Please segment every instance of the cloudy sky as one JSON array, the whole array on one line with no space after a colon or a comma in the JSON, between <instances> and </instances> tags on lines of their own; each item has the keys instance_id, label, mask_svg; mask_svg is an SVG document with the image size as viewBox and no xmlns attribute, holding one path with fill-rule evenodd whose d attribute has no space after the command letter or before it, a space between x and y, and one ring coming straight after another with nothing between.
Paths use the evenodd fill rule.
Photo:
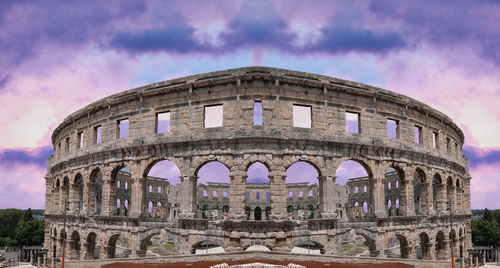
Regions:
<instances>
[{"instance_id":1,"label":"cloudy sky","mask_svg":"<svg viewBox=\"0 0 500 268\"><path fill-rule=\"evenodd\" d=\"M223 69L257 65L285 68L327 75L374 85L407 95L428 104L450 116L464 132L466 137L464 151L470 162L470 172L472 176L472 208L500 208L500 36L500 2L487 0L453 1L349 1L263 1L137 1L5 1L0 1L0 208L44 208L44 177L46 170L46 158L52 154L50 136L52 131L67 115L92 102L114 93L137 86L181 76Z\"/></svg>"}]
</instances>

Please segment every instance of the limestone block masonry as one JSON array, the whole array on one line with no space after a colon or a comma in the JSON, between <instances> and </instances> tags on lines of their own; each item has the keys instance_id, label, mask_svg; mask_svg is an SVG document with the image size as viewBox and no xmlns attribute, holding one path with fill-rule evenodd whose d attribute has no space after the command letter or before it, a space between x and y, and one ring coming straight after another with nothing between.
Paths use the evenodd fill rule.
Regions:
<instances>
[{"instance_id":1,"label":"limestone block masonry","mask_svg":"<svg viewBox=\"0 0 500 268\"><path fill-rule=\"evenodd\" d=\"M146 255L147 246L154 235L162 235L173 243L178 254L192 254L201 249L216 246L227 252L241 252L253 245L263 245L273 252L290 253L294 247L310 247L325 255L339 255L342 244L354 237L363 237L373 258L391 257L391 243L397 242L401 258L448 260L453 252L457 258L465 258L471 245L470 182L467 159L462 154L464 134L449 117L425 104L397 93L358 83L320 75L266 67L247 67L190 76L157 83L121 92L93 103L69 115L52 133L54 155L49 158L46 183L45 247L49 249L49 256L58 258L65 246L67 259L115 258L117 254L117 243L121 244L119 256L140 257ZM318 173L318 185L310 189L317 204L303 203L310 211L296 213L297 202L290 202L285 182L286 170L298 161L310 163ZM197 182L199 168L210 161L219 161L230 170L230 184L209 186L228 192L215 208L205 211L200 205ZM247 168L255 162L263 163L269 169L269 182L261 201L263 216L248 216L249 210L261 212L259 203L246 204L246 193L261 186L246 186ZM172 160L180 170L180 185L174 185L147 176L150 168L160 160ZM356 161L366 169L368 176L341 186L335 183L335 170L346 160ZM216 105L222 108L222 126L212 127L205 116L206 109ZM346 130L346 113L358 115L357 130L352 133ZM310 119L296 123L295 105L310 113ZM262 105L262 124L254 124L254 104ZM158 131L161 113L169 113L167 131ZM65 201L68 206L65 229L63 225ZM394 135L388 135L388 123L394 126ZM128 122L128 133L121 135L125 128L120 122Z\"/></svg>"}]
</instances>

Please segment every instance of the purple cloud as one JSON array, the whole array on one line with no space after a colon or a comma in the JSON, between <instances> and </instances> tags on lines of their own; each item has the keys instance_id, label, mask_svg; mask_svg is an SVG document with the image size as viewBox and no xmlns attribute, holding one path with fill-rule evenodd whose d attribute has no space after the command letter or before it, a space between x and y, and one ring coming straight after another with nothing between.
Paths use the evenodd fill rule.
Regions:
<instances>
[{"instance_id":1,"label":"purple cloud","mask_svg":"<svg viewBox=\"0 0 500 268\"><path fill-rule=\"evenodd\" d=\"M469 159L469 165L472 169L481 165L496 165L500 163L500 150L495 149L485 150L481 150L481 149L469 146L464 146L463 148L463 152L465 156Z\"/></svg>"},{"instance_id":2,"label":"purple cloud","mask_svg":"<svg viewBox=\"0 0 500 268\"><path fill-rule=\"evenodd\" d=\"M52 146L47 146L34 149L8 149L0 150L0 162L2 166L13 165L34 165L43 168L47 168L47 162L48 158L53 154Z\"/></svg>"},{"instance_id":3,"label":"purple cloud","mask_svg":"<svg viewBox=\"0 0 500 268\"><path fill-rule=\"evenodd\" d=\"M497 2L493 1L471 1L463 0L450 2L448 1L430 1L423 4L419 1L411 1L397 2L384 0L382 1L372 1L369 9L380 21L387 22L393 25L404 31L405 35L417 41L421 46L427 44L441 48L449 49L450 47L475 50L482 58L492 62L500 67L500 36L498 32L498 28L495 23L500 16L500 10Z\"/></svg>"},{"instance_id":4,"label":"purple cloud","mask_svg":"<svg viewBox=\"0 0 500 268\"><path fill-rule=\"evenodd\" d=\"M0 66L16 65L39 54L44 47L79 48L86 46L90 43L98 45L104 42L110 28L114 23L137 17L147 9L142 1L134 0L125 1L110 1L89 3L85 1L69 2L50 1L34 2L3 1L0 10L0 21L4 27L0 31L0 50L4 53L0 60Z\"/></svg>"}]
</instances>

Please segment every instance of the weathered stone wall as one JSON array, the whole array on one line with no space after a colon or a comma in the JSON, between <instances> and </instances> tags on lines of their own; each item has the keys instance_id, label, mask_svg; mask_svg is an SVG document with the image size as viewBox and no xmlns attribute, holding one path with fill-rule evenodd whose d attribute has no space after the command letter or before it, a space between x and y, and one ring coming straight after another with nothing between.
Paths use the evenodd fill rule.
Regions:
<instances>
[{"instance_id":1,"label":"weathered stone wall","mask_svg":"<svg viewBox=\"0 0 500 268\"><path fill-rule=\"evenodd\" d=\"M166 231L176 242L178 252L188 254L206 241L221 246L228 252L242 250L253 244L262 244L276 252L290 252L292 247L308 241L320 247L325 255L337 254L341 240L353 233L366 239L372 256L385 257L388 243L395 237L400 244L402 258L417 258L417 249L422 251L425 259L449 259L452 244L456 253L471 247L470 222L470 178L467 160L461 153L464 137L462 132L447 116L424 104L402 95L358 83L323 76L273 68L250 67L191 76L153 84L119 93L96 102L68 116L53 132L54 156L50 157L46 181L46 246L52 256L59 257L63 246L76 258L114 257L118 242L127 241L131 256L144 256L148 242L153 236ZM229 211L225 220L203 219L197 199L198 170L209 161L219 161L229 169L231 179L228 193ZM318 219L288 218L287 207L290 203L285 183L286 170L297 161L309 162L318 171ZM348 219L349 208L342 207L348 199L341 186L335 185L335 171L345 159L359 162L367 171L367 212L361 218ZM261 222L247 221L245 212L246 174L248 167L255 162L263 163L269 169L270 220ZM165 159L173 161L180 170L181 185L168 187L161 182L155 183L146 176L154 164ZM205 128L205 108L212 105L223 105L223 126L211 128ZM293 105L311 107L311 128L293 127ZM346 112L359 113L359 133L346 133ZM170 132L157 133L157 113L170 112ZM130 172L127 191L117 191L117 174L125 166ZM262 125L253 125L254 101L262 102ZM128 199L127 215L116 212L117 196ZM397 138L388 138L387 119L397 120ZM119 138L118 121L129 119L128 137ZM390 184L398 183L398 191L389 188L385 174L390 167L397 172ZM399 213L388 212L387 199L397 197L399 201ZM69 203L66 228L62 226L65 200ZM415 126L421 128L421 143L415 143ZM150 187L162 187L161 193L148 192ZM162 204L150 212L149 202ZM454 225L450 227L450 206L454 216Z\"/></svg>"}]
</instances>

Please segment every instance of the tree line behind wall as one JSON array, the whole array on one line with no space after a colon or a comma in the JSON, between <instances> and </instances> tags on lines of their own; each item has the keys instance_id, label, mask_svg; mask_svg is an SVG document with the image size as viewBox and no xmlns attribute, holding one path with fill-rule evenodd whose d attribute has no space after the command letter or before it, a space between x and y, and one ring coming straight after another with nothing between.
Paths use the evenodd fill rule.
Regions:
<instances>
[{"instance_id":1,"label":"tree line behind wall","mask_svg":"<svg viewBox=\"0 0 500 268\"><path fill-rule=\"evenodd\" d=\"M474 245L479 246L493 246L500 247L500 210L492 210L484 209L484 211L480 210L472 210L473 218L477 218L472 221L472 241ZM478 216L482 214L482 217Z\"/></svg>"},{"instance_id":2,"label":"tree line behind wall","mask_svg":"<svg viewBox=\"0 0 500 268\"><path fill-rule=\"evenodd\" d=\"M44 238L44 231L43 210L30 210L4 209L0 211L0 247L11 246L29 246L42 245Z\"/></svg>"}]
</instances>

